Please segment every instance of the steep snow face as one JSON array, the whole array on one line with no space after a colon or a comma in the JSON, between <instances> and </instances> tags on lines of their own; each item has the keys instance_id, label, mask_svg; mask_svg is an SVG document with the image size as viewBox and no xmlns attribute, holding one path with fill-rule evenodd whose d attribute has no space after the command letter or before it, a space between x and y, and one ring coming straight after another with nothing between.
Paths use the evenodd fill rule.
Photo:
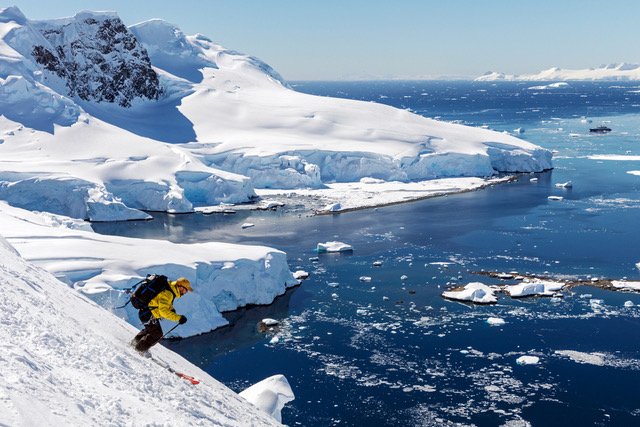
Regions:
<instances>
[{"instance_id":1,"label":"steep snow face","mask_svg":"<svg viewBox=\"0 0 640 427\"><path fill-rule=\"evenodd\" d=\"M127 343L138 332L134 327L101 308L42 269L26 262L4 238L0 235L0 285L4 291L0 301L2 320L0 335L2 346L0 377L0 424L13 426L148 425L190 425L275 426L282 425L258 407L276 417L283 403L294 398L285 378L277 377L264 386L253 386L248 397L254 404L242 398L197 367L159 344L151 350L153 357L163 360L175 369L195 376L201 383L194 386L150 360L139 356ZM264 399L271 396L279 396L275 405L266 405L273 399Z\"/></svg>"},{"instance_id":2,"label":"steep snow face","mask_svg":"<svg viewBox=\"0 0 640 427\"><path fill-rule=\"evenodd\" d=\"M154 66L178 77L183 78L193 83L199 83L203 77L200 69L205 67L218 68L213 60L200 54L201 50L189 41L182 31L177 27L161 20L156 19L128 27L136 38L145 48L152 60Z\"/></svg>"}]
</instances>

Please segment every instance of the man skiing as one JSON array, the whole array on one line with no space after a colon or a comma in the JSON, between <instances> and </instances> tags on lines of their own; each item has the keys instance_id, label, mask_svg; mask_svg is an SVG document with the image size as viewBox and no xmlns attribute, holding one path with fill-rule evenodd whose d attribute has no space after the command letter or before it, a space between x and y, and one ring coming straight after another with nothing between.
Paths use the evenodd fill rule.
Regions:
<instances>
[{"instance_id":1,"label":"man skiing","mask_svg":"<svg viewBox=\"0 0 640 427\"><path fill-rule=\"evenodd\" d=\"M149 301L148 305L140 309L138 314L140 319L144 324L144 329L139 332L133 339L132 344L139 353L143 354L163 337L163 332L159 321L165 318L183 324L187 322L186 316L177 314L173 306L174 298L179 298L193 290L189 281L185 278L180 278L175 281L168 281L168 287L160 292L153 298Z\"/></svg>"}]
</instances>

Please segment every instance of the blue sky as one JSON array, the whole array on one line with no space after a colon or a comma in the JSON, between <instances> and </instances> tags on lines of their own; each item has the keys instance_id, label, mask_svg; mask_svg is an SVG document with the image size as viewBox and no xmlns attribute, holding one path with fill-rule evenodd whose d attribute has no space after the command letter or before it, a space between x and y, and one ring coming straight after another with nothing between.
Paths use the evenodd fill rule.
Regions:
<instances>
[{"instance_id":1,"label":"blue sky","mask_svg":"<svg viewBox=\"0 0 640 427\"><path fill-rule=\"evenodd\" d=\"M579 69L620 62L640 63L640 26L636 23L640 15L640 0L554 0L389 0L327 0L321 1L293 0L175 0L171 1L123 0L13 0L28 18L36 20L70 16L81 10L116 11L127 26L152 18L161 18L179 26L187 36L201 32L225 47L256 56L269 64L288 80L328 80L397 77L411 78L448 75L479 76L490 70L511 74L534 73L555 66L570 69Z\"/></svg>"}]
</instances>

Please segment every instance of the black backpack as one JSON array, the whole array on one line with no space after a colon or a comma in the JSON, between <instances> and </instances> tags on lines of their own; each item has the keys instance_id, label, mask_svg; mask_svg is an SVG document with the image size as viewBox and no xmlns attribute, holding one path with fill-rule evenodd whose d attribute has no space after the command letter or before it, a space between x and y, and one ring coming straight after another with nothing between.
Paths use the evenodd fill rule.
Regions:
<instances>
[{"instance_id":1,"label":"black backpack","mask_svg":"<svg viewBox=\"0 0 640 427\"><path fill-rule=\"evenodd\" d=\"M150 274L143 281L138 284L136 288L130 296L130 301L133 307L139 310L148 307L149 302L161 292L166 289L171 290L166 276L162 275Z\"/></svg>"}]
</instances>

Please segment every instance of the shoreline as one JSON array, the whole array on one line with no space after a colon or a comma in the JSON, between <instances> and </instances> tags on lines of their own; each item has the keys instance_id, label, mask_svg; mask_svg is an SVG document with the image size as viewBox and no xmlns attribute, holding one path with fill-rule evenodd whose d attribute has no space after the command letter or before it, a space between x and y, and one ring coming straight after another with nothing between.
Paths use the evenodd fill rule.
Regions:
<instances>
[{"instance_id":1,"label":"shoreline","mask_svg":"<svg viewBox=\"0 0 640 427\"><path fill-rule=\"evenodd\" d=\"M515 181L525 174L517 174L500 181L492 182L488 182L485 184L478 187L458 190L453 192L432 194L411 199L391 202L370 206L362 206L336 211L319 211L315 212L315 215L329 215L352 212L362 210L379 208L393 206L407 203L411 203L438 197L445 197L451 195L461 194L471 192L478 191L501 184L506 184Z\"/></svg>"},{"instance_id":2,"label":"shoreline","mask_svg":"<svg viewBox=\"0 0 640 427\"><path fill-rule=\"evenodd\" d=\"M489 277L496 278L503 280L513 280L517 277L522 277L523 279L547 281L557 283L564 283L562 290L570 290L579 286L588 286L613 291L640 293L640 282L634 281L628 281L625 279L594 279L585 280L581 279L568 279L566 280L548 277L533 275L527 275L497 272L475 271L471 271L470 274L484 275ZM616 286L614 282L623 283L638 284L635 286L626 287L622 286ZM505 275L512 276L511 278L505 278ZM503 286L509 286L507 283Z\"/></svg>"},{"instance_id":3,"label":"shoreline","mask_svg":"<svg viewBox=\"0 0 640 427\"><path fill-rule=\"evenodd\" d=\"M330 215L386 207L440 197L471 192L481 190L500 184L514 182L526 174L518 173L511 175L496 177L464 177L442 178L428 180L407 182L389 182L383 181L369 182L365 181L327 184L327 188L319 189L308 189L274 190L266 189L256 190L263 203L278 203L286 208L303 211L317 216ZM247 210L259 210L258 206L247 206L229 205L230 209ZM199 208L201 212L216 213L216 209Z\"/></svg>"}]
</instances>

